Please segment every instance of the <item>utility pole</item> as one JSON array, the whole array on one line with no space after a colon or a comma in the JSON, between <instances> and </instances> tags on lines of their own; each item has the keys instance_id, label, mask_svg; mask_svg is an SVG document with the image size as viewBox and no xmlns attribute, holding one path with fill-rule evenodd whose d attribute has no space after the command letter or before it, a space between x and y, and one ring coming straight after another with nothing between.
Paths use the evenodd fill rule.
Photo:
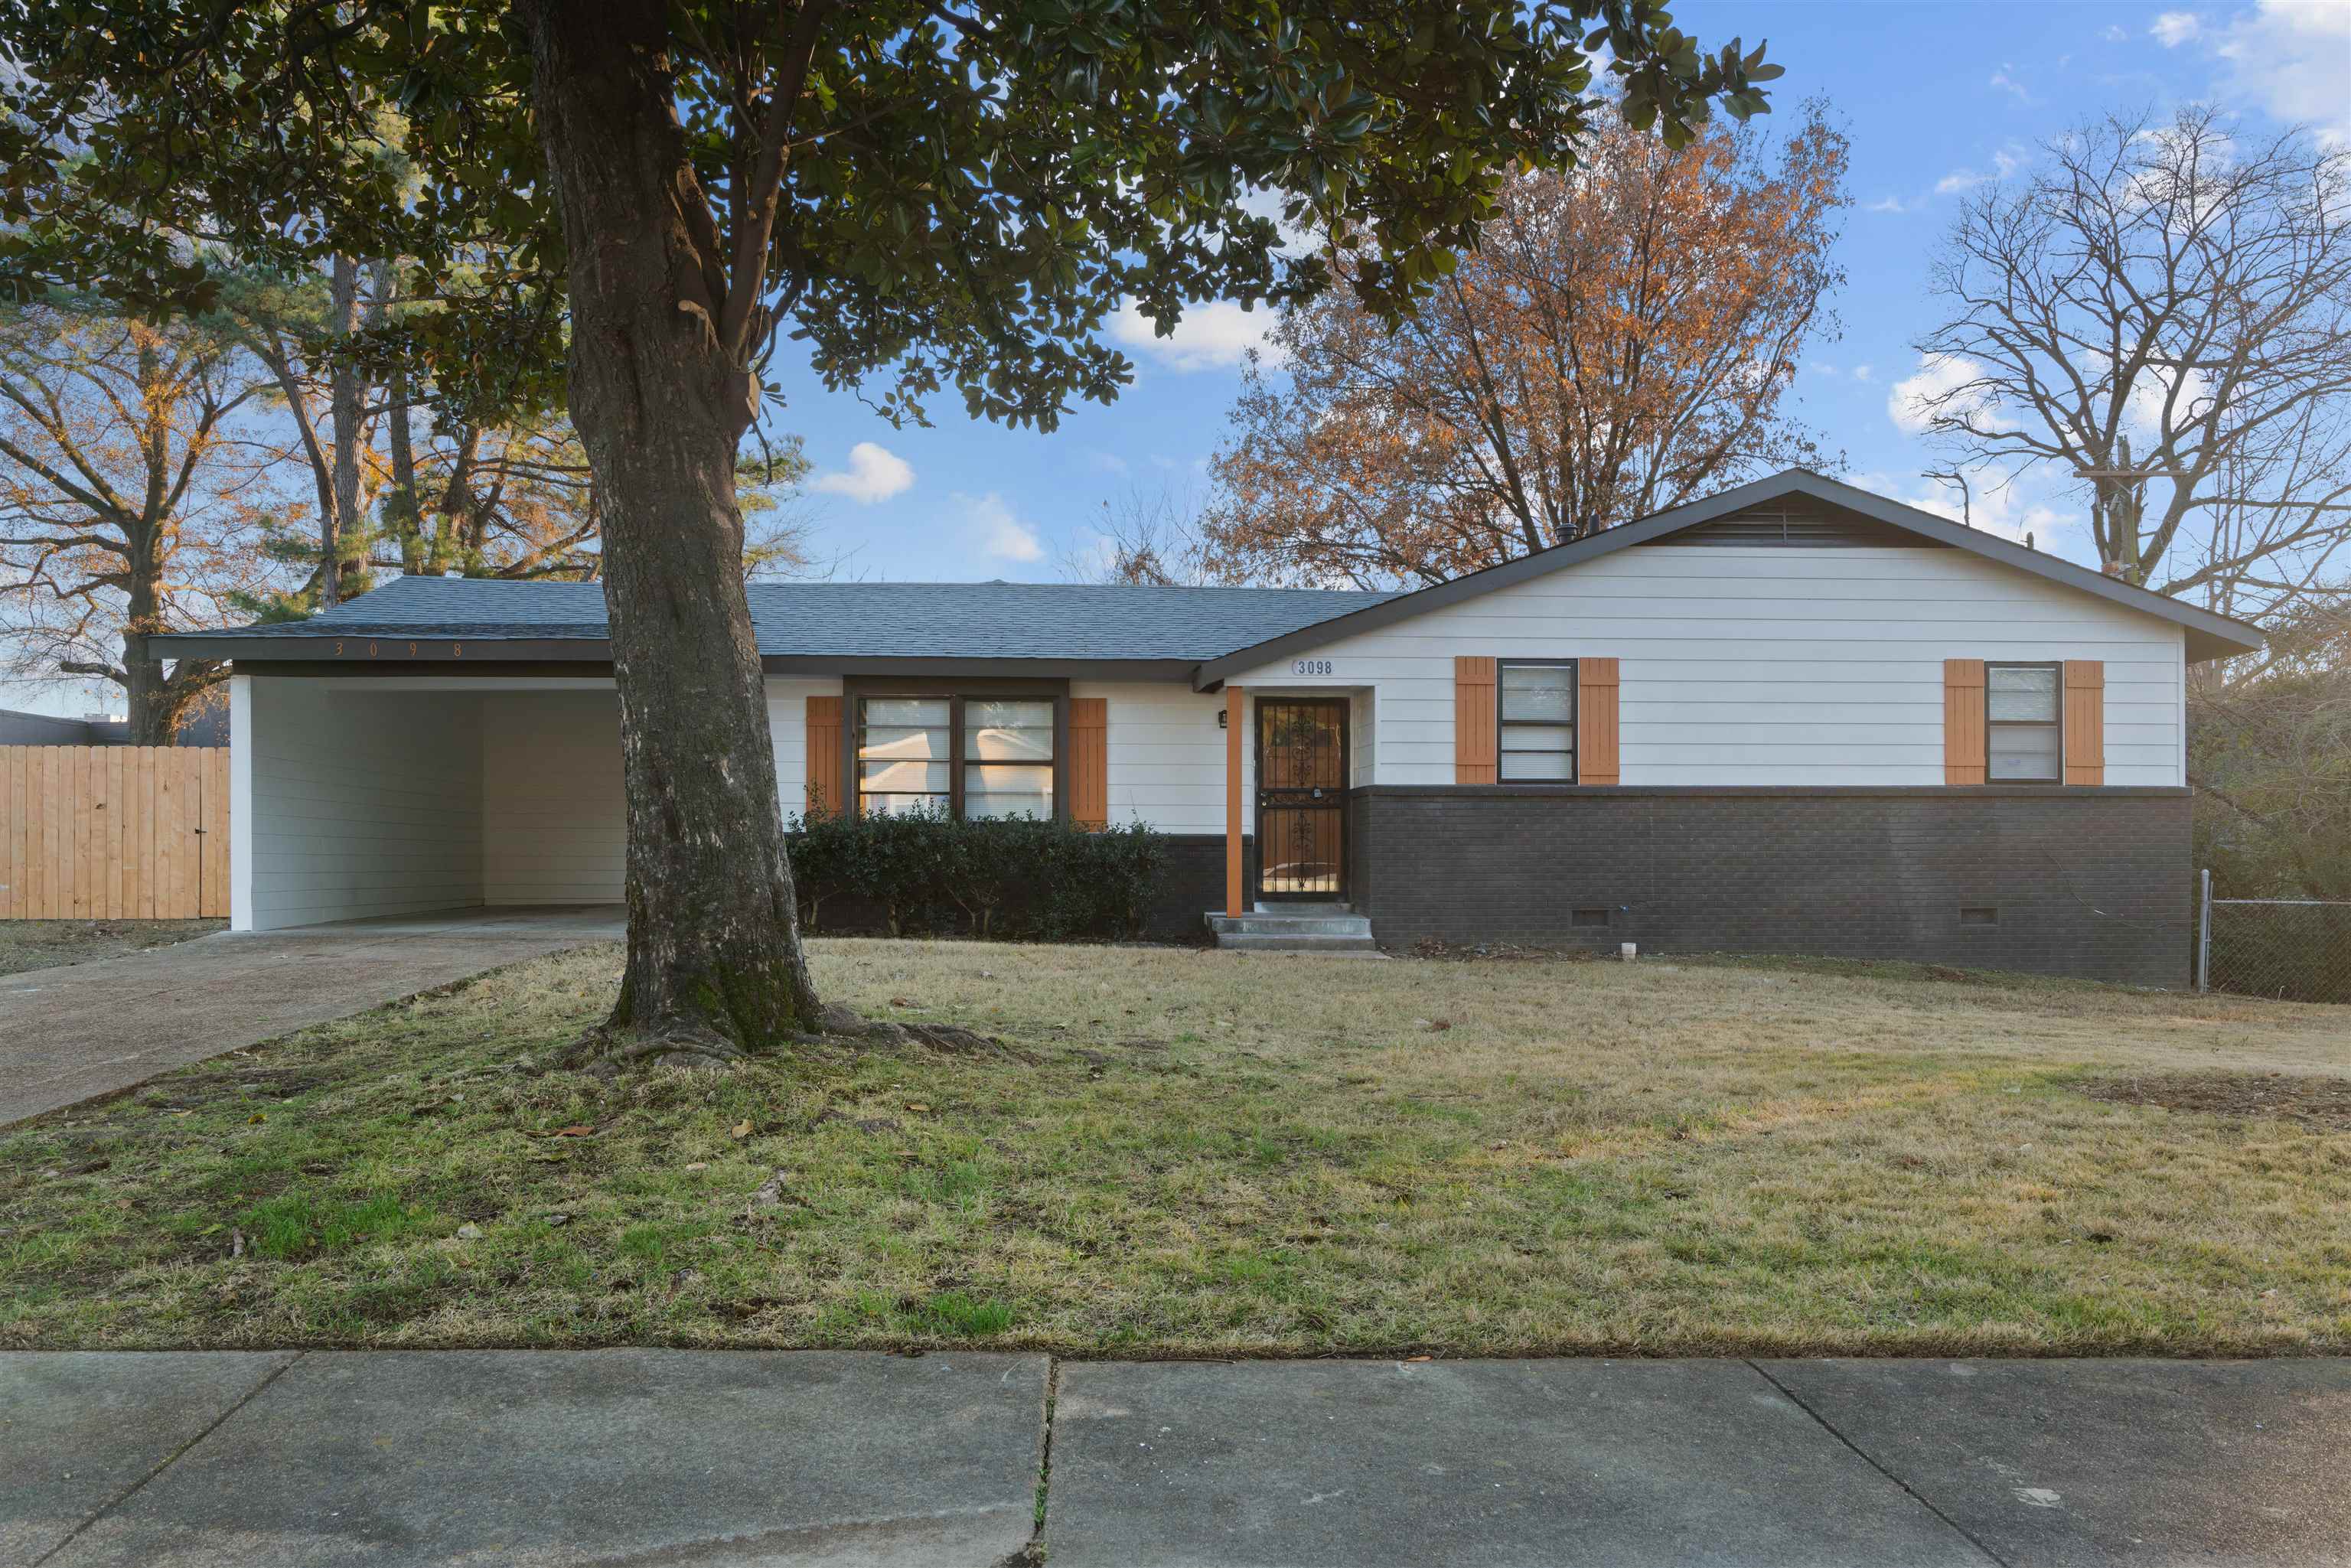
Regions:
<instances>
[{"instance_id":1,"label":"utility pole","mask_svg":"<svg viewBox=\"0 0 2351 1568\"><path fill-rule=\"evenodd\" d=\"M2076 465L2075 476L2092 480L2096 490L2093 514L2104 521L2108 540L2103 542L2105 573L2143 587L2145 571L2137 554L2147 480L2162 473L2163 469L2133 466L2128 436L2117 438L2118 462L2116 466L2099 468Z\"/></svg>"}]
</instances>

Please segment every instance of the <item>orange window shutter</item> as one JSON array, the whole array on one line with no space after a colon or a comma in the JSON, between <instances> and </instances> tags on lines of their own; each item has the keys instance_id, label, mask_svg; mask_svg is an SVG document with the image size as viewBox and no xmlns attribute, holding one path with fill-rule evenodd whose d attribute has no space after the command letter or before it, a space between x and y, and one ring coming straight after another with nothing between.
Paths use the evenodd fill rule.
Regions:
<instances>
[{"instance_id":1,"label":"orange window shutter","mask_svg":"<svg viewBox=\"0 0 2351 1568\"><path fill-rule=\"evenodd\" d=\"M2105 782L2104 728L2104 684L2103 661L2068 661L2064 664L2063 730L2064 783L2071 785L2102 786Z\"/></svg>"},{"instance_id":2,"label":"orange window shutter","mask_svg":"<svg viewBox=\"0 0 2351 1568\"><path fill-rule=\"evenodd\" d=\"M1577 779L1586 785L1615 785L1621 782L1619 728L1619 660L1614 657L1579 659L1577 665Z\"/></svg>"},{"instance_id":3,"label":"orange window shutter","mask_svg":"<svg viewBox=\"0 0 2351 1568\"><path fill-rule=\"evenodd\" d=\"M812 817L841 809L833 799L841 786L843 748L842 697L810 695L806 700L806 813Z\"/></svg>"},{"instance_id":4,"label":"orange window shutter","mask_svg":"<svg viewBox=\"0 0 2351 1568\"><path fill-rule=\"evenodd\" d=\"M1944 742L1946 785L1980 785L1987 783L1986 667L1983 660L1949 659L1944 664Z\"/></svg>"},{"instance_id":5,"label":"orange window shutter","mask_svg":"<svg viewBox=\"0 0 2351 1568\"><path fill-rule=\"evenodd\" d=\"M1456 778L1458 784L1491 784L1499 781L1498 749L1497 659L1465 655L1456 657L1455 723L1456 727Z\"/></svg>"},{"instance_id":6,"label":"orange window shutter","mask_svg":"<svg viewBox=\"0 0 2351 1568\"><path fill-rule=\"evenodd\" d=\"M1107 750L1107 699L1098 698L1072 698L1070 703L1070 758L1069 768L1070 811L1072 820L1089 830L1101 830L1108 826Z\"/></svg>"}]
</instances>

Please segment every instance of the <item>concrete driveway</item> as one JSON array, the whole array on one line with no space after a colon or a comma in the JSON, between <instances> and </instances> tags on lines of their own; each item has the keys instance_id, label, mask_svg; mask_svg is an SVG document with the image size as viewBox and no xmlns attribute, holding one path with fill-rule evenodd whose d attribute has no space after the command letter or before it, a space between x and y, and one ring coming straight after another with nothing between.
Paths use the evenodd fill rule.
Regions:
<instances>
[{"instance_id":1,"label":"concrete driveway","mask_svg":"<svg viewBox=\"0 0 2351 1568\"><path fill-rule=\"evenodd\" d=\"M223 934L112 959L0 977L0 1126L131 1085L166 1070L374 1007L519 960L622 936L624 913L615 905L464 911L252 934Z\"/></svg>"}]
</instances>

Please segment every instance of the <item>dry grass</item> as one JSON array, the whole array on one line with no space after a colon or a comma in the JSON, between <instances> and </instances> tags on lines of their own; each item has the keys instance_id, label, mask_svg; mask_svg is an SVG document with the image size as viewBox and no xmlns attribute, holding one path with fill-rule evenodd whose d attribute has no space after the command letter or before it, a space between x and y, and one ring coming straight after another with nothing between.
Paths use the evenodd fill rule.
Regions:
<instances>
[{"instance_id":1,"label":"dry grass","mask_svg":"<svg viewBox=\"0 0 2351 1568\"><path fill-rule=\"evenodd\" d=\"M2351 1071L2351 1011L1840 965L1371 962L1156 950L835 942L815 946L820 984L871 1013L967 1022L1006 1037L1006 1057L823 1050L715 1075L656 1073L609 1085L534 1065L608 1004L618 956L601 948L517 967L460 991L322 1027L0 1136L0 1344L981 1344L1129 1354L1728 1352L2263 1354L2351 1350L2351 1137L2286 1113L2335 1096ZM2270 1088L2186 1110L2093 1095L2112 1080L2257 1078Z\"/></svg>"},{"instance_id":2,"label":"dry grass","mask_svg":"<svg viewBox=\"0 0 2351 1568\"><path fill-rule=\"evenodd\" d=\"M179 920L135 920L0 921L0 976L116 956L224 931L227 922L217 918Z\"/></svg>"}]
</instances>

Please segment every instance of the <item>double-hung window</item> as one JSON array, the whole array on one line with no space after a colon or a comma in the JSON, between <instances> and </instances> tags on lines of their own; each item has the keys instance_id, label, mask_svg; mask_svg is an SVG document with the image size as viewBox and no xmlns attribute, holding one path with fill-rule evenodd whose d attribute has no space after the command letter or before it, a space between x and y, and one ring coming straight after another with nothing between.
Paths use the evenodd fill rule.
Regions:
<instances>
[{"instance_id":1,"label":"double-hung window","mask_svg":"<svg viewBox=\"0 0 2351 1568\"><path fill-rule=\"evenodd\" d=\"M1576 777L1575 747L1576 662L1502 662L1499 665L1499 779L1503 782L1526 781L1573 782Z\"/></svg>"},{"instance_id":2,"label":"double-hung window","mask_svg":"<svg viewBox=\"0 0 2351 1568\"><path fill-rule=\"evenodd\" d=\"M953 700L946 696L865 697L862 705L857 759L857 802L859 816L951 808L953 794Z\"/></svg>"},{"instance_id":3,"label":"double-hung window","mask_svg":"<svg viewBox=\"0 0 2351 1568\"><path fill-rule=\"evenodd\" d=\"M932 809L968 821L1027 815L1046 819L1054 815L1056 703L1052 697L997 697L946 695L873 696L861 698L855 766L857 808L860 815Z\"/></svg>"},{"instance_id":4,"label":"double-hung window","mask_svg":"<svg viewBox=\"0 0 2351 1568\"><path fill-rule=\"evenodd\" d=\"M1025 815L1049 820L1053 814L1055 705L1051 699L958 698L963 741L960 814L969 820L997 819Z\"/></svg>"},{"instance_id":5,"label":"double-hung window","mask_svg":"<svg viewBox=\"0 0 2351 1568\"><path fill-rule=\"evenodd\" d=\"M2055 664L1986 664L1986 703L1987 779L1991 782L2060 782L2063 777L2060 666Z\"/></svg>"}]
</instances>

